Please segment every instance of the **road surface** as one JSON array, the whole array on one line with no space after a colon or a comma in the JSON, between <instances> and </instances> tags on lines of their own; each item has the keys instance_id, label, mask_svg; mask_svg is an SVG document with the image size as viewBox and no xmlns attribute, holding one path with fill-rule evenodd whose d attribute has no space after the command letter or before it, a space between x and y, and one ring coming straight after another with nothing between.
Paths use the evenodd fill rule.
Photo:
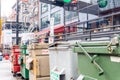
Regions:
<instances>
[{"instance_id":1,"label":"road surface","mask_svg":"<svg viewBox=\"0 0 120 80\"><path fill-rule=\"evenodd\" d=\"M4 61L0 61L0 80L22 80L20 79L19 79L15 77L14 78L11 72L11 62L8 60L2 60Z\"/></svg>"}]
</instances>

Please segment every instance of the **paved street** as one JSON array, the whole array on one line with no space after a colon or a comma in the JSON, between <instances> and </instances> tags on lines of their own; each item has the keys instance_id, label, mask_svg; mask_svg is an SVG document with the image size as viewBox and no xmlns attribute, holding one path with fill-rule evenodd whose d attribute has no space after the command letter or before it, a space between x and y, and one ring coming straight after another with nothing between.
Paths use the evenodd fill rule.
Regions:
<instances>
[{"instance_id":1,"label":"paved street","mask_svg":"<svg viewBox=\"0 0 120 80\"><path fill-rule=\"evenodd\" d=\"M19 80L17 79L12 76L11 69L11 65L10 61L6 60L2 60L4 61L0 61L0 80Z\"/></svg>"}]
</instances>

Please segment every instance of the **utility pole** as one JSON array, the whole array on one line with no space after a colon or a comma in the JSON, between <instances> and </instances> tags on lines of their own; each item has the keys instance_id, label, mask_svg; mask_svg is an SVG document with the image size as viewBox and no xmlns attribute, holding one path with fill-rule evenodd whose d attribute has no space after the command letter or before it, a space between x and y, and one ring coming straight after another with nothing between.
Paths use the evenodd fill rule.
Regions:
<instances>
[{"instance_id":1,"label":"utility pole","mask_svg":"<svg viewBox=\"0 0 120 80\"><path fill-rule=\"evenodd\" d=\"M16 7L17 5L16 10L17 10L16 13L17 13L16 16L16 45L20 44L19 43L19 0L17 0Z\"/></svg>"}]
</instances>

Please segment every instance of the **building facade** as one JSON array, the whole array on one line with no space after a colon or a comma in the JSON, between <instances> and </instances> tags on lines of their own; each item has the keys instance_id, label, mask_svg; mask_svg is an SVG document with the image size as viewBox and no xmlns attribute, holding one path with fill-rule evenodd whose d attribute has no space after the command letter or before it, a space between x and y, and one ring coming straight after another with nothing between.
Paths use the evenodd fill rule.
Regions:
<instances>
[{"instance_id":1,"label":"building facade","mask_svg":"<svg viewBox=\"0 0 120 80\"><path fill-rule=\"evenodd\" d=\"M98 0L79 0L75 6L71 6L68 8L64 8L68 10L63 11L65 10L64 9L60 7L48 4L44 3L41 2L40 7L40 26L40 32L39 34L49 33L50 31L50 18L54 18L54 33L56 34L63 33L63 35L66 31L66 33L77 32L86 33L86 31L91 30L90 32L98 32L100 31L117 29L120 27L114 27L120 24L119 15L120 4L119 3L120 1L116 0L104 0L107 2L100 2L100 3L98 2L103 0L96 1ZM113 27L115 28L105 29L103 28L110 28L108 27ZM77 6L79 7L76 7Z\"/></svg>"}]
</instances>

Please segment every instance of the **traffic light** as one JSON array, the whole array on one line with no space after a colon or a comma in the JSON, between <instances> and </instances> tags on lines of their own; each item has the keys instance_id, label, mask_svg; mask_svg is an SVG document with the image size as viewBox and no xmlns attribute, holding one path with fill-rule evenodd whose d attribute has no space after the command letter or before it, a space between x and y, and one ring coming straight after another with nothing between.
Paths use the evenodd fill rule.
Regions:
<instances>
[{"instance_id":1,"label":"traffic light","mask_svg":"<svg viewBox=\"0 0 120 80\"><path fill-rule=\"evenodd\" d=\"M70 3L72 1L70 0L62 0L66 3Z\"/></svg>"},{"instance_id":2,"label":"traffic light","mask_svg":"<svg viewBox=\"0 0 120 80\"><path fill-rule=\"evenodd\" d=\"M72 3L70 2L74 0L52 0L52 4L58 6L63 7L66 2L67 4Z\"/></svg>"},{"instance_id":3,"label":"traffic light","mask_svg":"<svg viewBox=\"0 0 120 80\"><path fill-rule=\"evenodd\" d=\"M55 2L67 3L69 3L74 0L52 0Z\"/></svg>"},{"instance_id":4,"label":"traffic light","mask_svg":"<svg viewBox=\"0 0 120 80\"><path fill-rule=\"evenodd\" d=\"M76 4L78 0L40 0L40 2L41 2L54 5L62 7L65 6L70 6L72 4Z\"/></svg>"},{"instance_id":5,"label":"traffic light","mask_svg":"<svg viewBox=\"0 0 120 80\"><path fill-rule=\"evenodd\" d=\"M71 4L72 2L72 4L76 4L78 0L72 0Z\"/></svg>"}]
</instances>

